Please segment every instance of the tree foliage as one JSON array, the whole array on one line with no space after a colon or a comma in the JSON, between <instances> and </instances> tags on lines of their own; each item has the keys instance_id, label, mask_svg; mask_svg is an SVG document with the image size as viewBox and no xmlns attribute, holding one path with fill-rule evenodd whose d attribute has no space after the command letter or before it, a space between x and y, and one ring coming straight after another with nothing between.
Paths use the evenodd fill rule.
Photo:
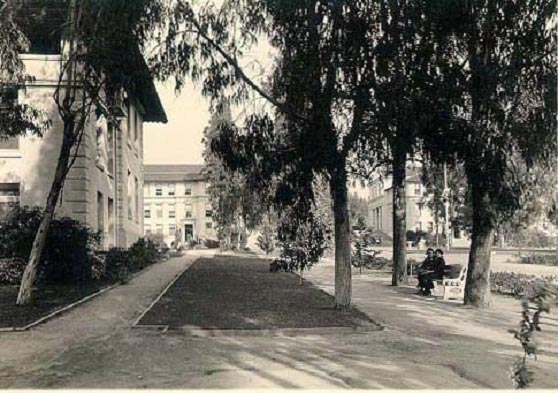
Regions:
<instances>
[{"instance_id":1,"label":"tree foliage","mask_svg":"<svg viewBox=\"0 0 558 393\"><path fill-rule=\"evenodd\" d=\"M519 167L532 168L534 164L548 162L556 156L556 29L556 25L550 20L556 17L556 3L546 0L523 0L515 2L497 1L480 1L468 2L452 1L431 3L436 31L435 39L439 44L437 55L440 73L438 80L438 100L445 110L442 119L447 127L431 128L424 138L424 145L433 159L449 161L455 159L464 165L471 200L472 214L472 239L465 302L477 306L487 306L489 302L489 282L490 246L493 231L499 221L511 219L521 207L526 175Z\"/></svg>"},{"instance_id":2,"label":"tree foliage","mask_svg":"<svg viewBox=\"0 0 558 393\"><path fill-rule=\"evenodd\" d=\"M19 90L25 90L26 85L33 82L34 78L25 72L25 66L19 54L27 51L30 43L17 20L17 14L21 12L22 2L15 0L6 0L0 4L0 139L22 135L26 133L41 135L49 128L51 122L44 112L18 100Z\"/></svg>"}]
</instances>

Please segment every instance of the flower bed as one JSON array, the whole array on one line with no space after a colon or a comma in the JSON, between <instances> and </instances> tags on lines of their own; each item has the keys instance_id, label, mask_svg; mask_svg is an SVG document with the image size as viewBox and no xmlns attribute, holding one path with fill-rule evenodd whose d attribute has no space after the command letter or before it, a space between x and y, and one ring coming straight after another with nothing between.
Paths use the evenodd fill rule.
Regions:
<instances>
[{"instance_id":1,"label":"flower bed","mask_svg":"<svg viewBox=\"0 0 558 393\"><path fill-rule=\"evenodd\" d=\"M553 288L558 288L558 276L543 276L541 277L533 275L521 274L510 272L491 272L491 290L498 293L516 296L521 296L525 295L530 296L535 293L535 287L547 285Z\"/></svg>"}]
</instances>

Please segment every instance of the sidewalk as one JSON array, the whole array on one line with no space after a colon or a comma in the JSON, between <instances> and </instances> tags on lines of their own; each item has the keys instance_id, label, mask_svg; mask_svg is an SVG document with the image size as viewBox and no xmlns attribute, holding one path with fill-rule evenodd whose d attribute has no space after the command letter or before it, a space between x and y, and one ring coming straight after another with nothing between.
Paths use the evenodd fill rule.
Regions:
<instances>
[{"instance_id":1,"label":"sidewalk","mask_svg":"<svg viewBox=\"0 0 558 393\"><path fill-rule=\"evenodd\" d=\"M358 273L353 272L353 304L394 333L411 348L419 342L431 344L429 349L422 355L412 350L407 351L407 358L420 363L444 366L474 382L480 386L494 388L509 388L508 371L514 360L523 353L520 345L507 330L517 327L521 318L521 308L519 300L499 295L493 295L491 309L479 310L464 306L458 301L444 301L439 298L419 296L415 287L392 287L390 275ZM543 314L543 332L539 337L541 352L537 361L530 362L535 372L535 383L533 387L558 388L558 382L555 376L558 369L558 310L553 310L553 314ZM324 291L334 294L334 261L325 261L312 268L305 276Z\"/></svg>"}]
</instances>

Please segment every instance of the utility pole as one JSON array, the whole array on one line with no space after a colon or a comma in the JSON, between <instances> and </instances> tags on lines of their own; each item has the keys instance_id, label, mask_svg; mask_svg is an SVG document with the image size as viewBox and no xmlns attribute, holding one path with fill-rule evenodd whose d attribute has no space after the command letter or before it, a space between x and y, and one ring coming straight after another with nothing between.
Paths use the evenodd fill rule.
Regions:
<instances>
[{"instance_id":1,"label":"utility pole","mask_svg":"<svg viewBox=\"0 0 558 393\"><path fill-rule=\"evenodd\" d=\"M448 187L447 178L447 166L445 163L443 167L444 173L444 188L443 193L445 213L444 227L444 231L446 235L446 250L451 250L451 244L452 238L450 230L450 191Z\"/></svg>"}]
</instances>

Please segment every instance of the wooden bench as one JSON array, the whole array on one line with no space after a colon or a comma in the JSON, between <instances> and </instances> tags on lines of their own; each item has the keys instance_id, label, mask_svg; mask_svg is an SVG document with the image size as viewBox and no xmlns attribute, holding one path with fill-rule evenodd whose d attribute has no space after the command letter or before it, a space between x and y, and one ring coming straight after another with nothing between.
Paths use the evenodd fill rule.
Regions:
<instances>
[{"instance_id":1,"label":"wooden bench","mask_svg":"<svg viewBox=\"0 0 558 393\"><path fill-rule=\"evenodd\" d=\"M448 265L447 268L449 272L450 278L443 278L443 279L434 281L434 288L431 293L435 296L442 296L444 300L457 299L462 300L464 296L465 283L467 272L467 265Z\"/></svg>"}]
</instances>

